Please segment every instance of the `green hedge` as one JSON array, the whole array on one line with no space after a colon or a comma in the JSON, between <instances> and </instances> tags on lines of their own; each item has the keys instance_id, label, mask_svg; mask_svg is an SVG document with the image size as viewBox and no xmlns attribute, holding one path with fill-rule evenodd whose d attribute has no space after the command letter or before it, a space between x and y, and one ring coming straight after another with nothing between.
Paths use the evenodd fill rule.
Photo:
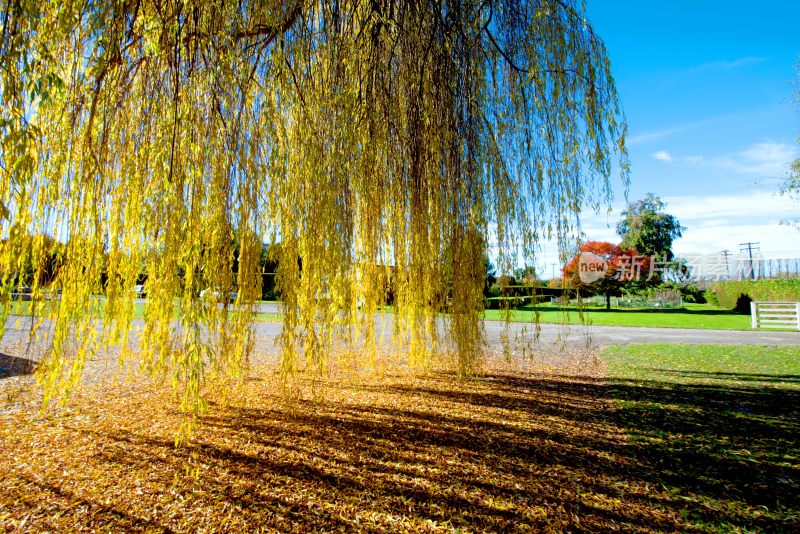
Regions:
<instances>
[{"instance_id":1,"label":"green hedge","mask_svg":"<svg viewBox=\"0 0 800 534\"><path fill-rule=\"evenodd\" d=\"M720 306L749 314L749 302L754 301L779 301L796 302L800 301L800 278L787 279L744 281L716 282L712 285L712 289Z\"/></svg>"},{"instance_id":2,"label":"green hedge","mask_svg":"<svg viewBox=\"0 0 800 534\"><path fill-rule=\"evenodd\" d=\"M484 308L489 310L494 309L503 309L510 308L512 309L524 305L529 304L535 299L531 297L521 296L516 296L512 297L492 297L484 299Z\"/></svg>"}]
</instances>

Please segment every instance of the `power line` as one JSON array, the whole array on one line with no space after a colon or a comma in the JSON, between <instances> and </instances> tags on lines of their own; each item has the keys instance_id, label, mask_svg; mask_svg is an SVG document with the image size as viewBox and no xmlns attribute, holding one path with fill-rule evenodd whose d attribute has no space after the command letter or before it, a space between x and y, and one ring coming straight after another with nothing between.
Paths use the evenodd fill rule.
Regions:
<instances>
[{"instance_id":1,"label":"power line","mask_svg":"<svg viewBox=\"0 0 800 534\"><path fill-rule=\"evenodd\" d=\"M749 269L750 279L754 280L753 258L752 254L754 249L757 251L760 250L760 247L754 247L754 245L760 245L760 242L748 242L744 243L740 243L740 252L747 250L749 258Z\"/></svg>"},{"instance_id":2,"label":"power line","mask_svg":"<svg viewBox=\"0 0 800 534\"><path fill-rule=\"evenodd\" d=\"M733 255L732 254L729 250L725 249L720 252L720 253L724 258L725 265L726 269L726 277L729 277L730 273L729 266L728 257Z\"/></svg>"}]
</instances>

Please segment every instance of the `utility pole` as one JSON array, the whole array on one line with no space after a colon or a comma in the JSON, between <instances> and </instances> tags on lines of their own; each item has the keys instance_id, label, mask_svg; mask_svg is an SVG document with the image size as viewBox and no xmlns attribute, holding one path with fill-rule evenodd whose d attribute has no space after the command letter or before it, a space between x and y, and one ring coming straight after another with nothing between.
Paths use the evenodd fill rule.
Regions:
<instances>
[{"instance_id":1,"label":"utility pole","mask_svg":"<svg viewBox=\"0 0 800 534\"><path fill-rule=\"evenodd\" d=\"M724 258L725 265L726 269L726 277L730 278L729 266L728 257L732 255L732 254L729 250L725 249L720 252L720 253Z\"/></svg>"},{"instance_id":2,"label":"utility pole","mask_svg":"<svg viewBox=\"0 0 800 534\"><path fill-rule=\"evenodd\" d=\"M754 275L753 264L753 258L752 254L754 249L757 251L761 247L754 247L754 245L759 245L761 242L748 242L740 244L740 252L748 251L749 263L750 279L753 280L755 279Z\"/></svg>"}]
</instances>

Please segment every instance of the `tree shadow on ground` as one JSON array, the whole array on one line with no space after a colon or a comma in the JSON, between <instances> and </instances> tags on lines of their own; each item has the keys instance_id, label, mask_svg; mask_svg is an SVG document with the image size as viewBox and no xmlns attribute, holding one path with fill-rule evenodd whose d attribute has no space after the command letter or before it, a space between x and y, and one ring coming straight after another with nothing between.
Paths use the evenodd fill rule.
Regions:
<instances>
[{"instance_id":1,"label":"tree shadow on ground","mask_svg":"<svg viewBox=\"0 0 800 534\"><path fill-rule=\"evenodd\" d=\"M776 374L751 373L733 372L715 372L682 370L664 369L652 367L641 367L641 369L665 375L670 375L679 378L689 378L694 379L745 382L772 383L781 383L789 385L796 384L800 384L800 375L792 374L786 374L782 375Z\"/></svg>"},{"instance_id":2,"label":"tree shadow on ground","mask_svg":"<svg viewBox=\"0 0 800 534\"><path fill-rule=\"evenodd\" d=\"M35 370L38 363L35 361L2 353L0 353L0 379L17 376L32 374Z\"/></svg>"},{"instance_id":3,"label":"tree shadow on ground","mask_svg":"<svg viewBox=\"0 0 800 534\"><path fill-rule=\"evenodd\" d=\"M692 503L683 513L691 519L704 517L704 508L727 506L735 511L735 515L713 514L706 519L710 522L723 520L738 527L762 530L792 530L788 526L800 527L797 514L800 493L800 391L763 386L697 385L619 380L612 383L609 393L621 402L617 415L620 426L632 437L626 446L628 456L634 460L629 469L630 476L655 484L665 485L671 492Z\"/></svg>"},{"instance_id":4,"label":"tree shadow on ground","mask_svg":"<svg viewBox=\"0 0 800 534\"><path fill-rule=\"evenodd\" d=\"M243 531L274 529L283 531L344 530L413 531L436 529L570 531L654 531L738 529L788 531L798 527L800 392L764 387L688 386L674 383L496 373L465 382L447 374L350 384L336 389L338 397L323 401L278 401L265 394L266 401L233 406L213 405L193 445L175 450L170 434L146 432L112 424L67 424L75 441L92 442L95 452L76 459L81 468L116 474L109 491L119 500L148 477L157 490L135 495L135 504L122 508L104 500L106 507L125 510L125 517L109 514L102 526L130 527L130 517L147 517L149 529ZM59 486L74 488L62 469L46 480L56 497ZM195 479L175 484L187 465L202 466ZM72 488L75 499L90 500ZM166 500L158 491L175 494Z\"/></svg>"}]
</instances>

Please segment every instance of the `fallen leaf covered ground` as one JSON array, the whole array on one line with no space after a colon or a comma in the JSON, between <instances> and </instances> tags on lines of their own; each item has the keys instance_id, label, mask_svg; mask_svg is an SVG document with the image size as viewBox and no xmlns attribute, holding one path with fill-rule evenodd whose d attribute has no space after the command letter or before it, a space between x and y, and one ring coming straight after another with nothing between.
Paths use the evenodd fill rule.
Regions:
<instances>
[{"instance_id":1,"label":"fallen leaf covered ground","mask_svg":"<svg viewBox=\"0 0 800 534\"><path fill-rule=\"evenodd\" d=\"M168 387L141 380L83 387L62 410L39 413L32 405L19 402L0 416L0 527L14 531L152 531L156 532L351 531L635 531L714 530L721 525L730 530L792 530L797 516L764 513L737 490L728 501L723 489L705 500L689 489L680 493L681 478L658 478L670 468L672 449L633 437L596 360L590 358L567 369L523 369L501 360L488 364L482 376L469 381L435 370L420 374L392 368L370 375L337 376L325 381L299 378L295 395L286 395L272 365L255 366L246 380L227 396L215 396L192 441L176 449L173 442L180 420ZM721 502L731 506L727 511L717 509ZM698 521L704 510L708 521Z\"/></svg>"}]
</instances>

